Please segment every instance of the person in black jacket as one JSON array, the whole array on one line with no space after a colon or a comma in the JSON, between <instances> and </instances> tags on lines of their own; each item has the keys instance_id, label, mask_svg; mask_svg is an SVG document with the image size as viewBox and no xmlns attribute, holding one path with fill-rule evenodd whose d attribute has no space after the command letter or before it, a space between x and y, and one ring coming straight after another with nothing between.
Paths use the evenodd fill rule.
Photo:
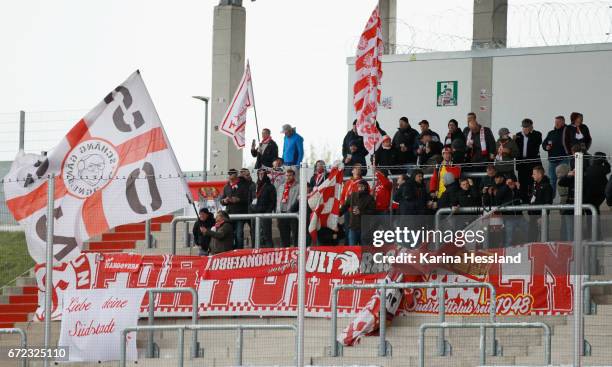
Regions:
<instances>
[{"instance_id":1,"label":"person in black jacket","mask_svg":"<svg viewBox=\"0 0 612 367\"><path fill-rule=\"evenodd\" d=\"M482 204L481 199L480 192L471 178L461 178L459 181L459 189L457 193L457 199L455 208L481 207ZM459 228L465 227L478 217L472 214L455 214L458 227Z\"/></svg>"},{"instance_id":2,"label":"person in black jacket","mask_svg":"<svg viewBox=\"0 0 612 367\"><path fill-rule=\"evenodd\" d=\"M320 185L326 180L328 173L326 169L325 161L321 160L317 160L315 164L315 169L313 174L308 184L308 188L309 192Z\"/></svg>"},{"instance_id":3,"label":"person in black jacket","mask_svg":"<svg viewBox=\"0 0 612 367\"><path fill-rule=\"evenodd\" d=\"M357 148L358 154L365 156L369 153L365 148L363 141L363 137L358 134L357 129L357 120L354 119L352 129L348 131L343 140L342 151L343 160L346 160L347 155L351 154L350 149L350 145L353 141L357 144Z\"/></svg>"},{"instance_id":4,"label":"person in black jacket","mask_svg":"<svg viewBox=\"0 0 612 367\"><path fill-rule=\"evenodd\" d=\"M571 137L573 132L573 128L565 124L565 120L564 116L556 116L554 124L554 129L548 132L542 143L542 148L548 152L548 162L549 160L548 174L553 190L553 199L556 194L556 185L557 181L556 172L556 167L561 164L567 164L571 161L567 158L571 153Z\"/></svg>"},{"instance_id":5,"label":"person in black jacket","mask_svg":"<svg viewBox=\"0 0 612 367\"><path fill-rule=\"evenodd\" d=\"M252 213L273 213L276 207L276 189L272 184L265 170L261 169L258 172L258 178L255 196L251 204ZM260 247L274 247L272 235L272 219L268 218L261 218L261 236Z\"/></svg>"},{"instance_id":6,"label":"person in black jacket","mask_svg":"<svg viewBox=\"0 0 612 367\"><path fill-rule=\"evenodd\" d=\"M265 128L262 131L262 139L260 143L259 147L256 148L255 140L253 140L251 148L251 155L256 158L255 169L258 169L262 167L271 168L273 163L278 157L278 146L275 141L271 139L271 133L269 129Z\"/></svg>"},{"instance_id":7,"label":"person in black jacket","mask_svg":"<svg viewBox=\"0 0 612 367\"><path fill-rule=\"evenodd\" d=\"M394 201L399 204L399 215L422 215L426 214L428 198L426 187L424 181L424 176L422 171L418 169L412 172L411 178L409 178L404 174L400 175L397 181L397 188L394 194Z\"/></svg>"},{"instance_id":8,"label":"person in black jacket","mask_svg":"<svg viewBox=\"0 0 612 367\"><path fill-rule=\"evenodd\" d=\"M432 136L431 141L436 142L438 142L443 143L441 142L439 134L438 134L432 130L430 128L429 122L426 120L421 120L418 125L419 125L421 132L420 131L420 136L421 136L426 133L427 133Z\"/></svg>"},{"instance_id":9,"label":"person in black jacket","mask_svg":"<svg viewBox=\"0 0 612 367\"><path fill-rule=\"evenodd\" d=\"M397 167L391 168L393 166L397 166L398 162L397 157L397 153L391 142L391 138L386 134L383 138L381 145L376 151L374 155L375 162L376 166L380 167L389 168L391 172L393 174L398 174L404 170Z\"/></svg>"},{"instance_id":10,"label":"person in black jacket","mask_svg":"<svg viewBox=\"0 0 612 367\"><path fill-rule=\"evenodd\" d=\"M203 235L203 228L210 229L214 226L215 220L213 216L207 208L200 208L198 215L198 220L194 223L192 231L194 243L195 245L199 246L199 256L207 256L209 253L210 237Z\"/></svg>"},{"instance_id":11,"label":"person in black jacket","mask_svg":"<svg viewBox=\"0 0 612 367\"><path fill-rule=\"evenodd\" d=\"M366 175L367 171L366 164L366 155L359 149L359 145L358 141L352 141L349 146L350 148L349 153L345 156L344 161L345 167L344 172L344 176L348 177L352 175L352 168L357 164L361 164L361 166L365 168L362 169L362 175Z\"/></svg>"},{"instance_id":12,"label":"person in black jacket","mask_svg":"<svg viewBox=\"0 0 612 367\"><path fill-rule=\"evenodd\" d=\"M449 172L446 172L443 177L444 184L446 189L442 195L438 200L436 207L439 209L444 208L450 208L458 206L459 192L459 187L457 182L453 174Z\"/></svg>"},{"instance_id":13,"label":"person in black jacket","mask_svg":"<svg viewBox=\"0 0 612 367\"><path fill-rule=\"evenodd\" d=\"M533 184L532 173L534 167L543 165L540 158L540 146L542 143L542 133L534 129L533 122L530 118L524 118L521 124L522 130L516 134L514 138L518 148L519 154L517 158L517 171L521 197L523 201L527 200L529 187Z\"/></svg>"},{"instance_id":14,"label":"person in black jacket","mask_svg":"<svg viewBox=\"0 0 612 367\"><path fill-rule=\"evenodd\" d=\"M496 147L496 143L495 138L490 128L480 125L477 120L475 113L471 112L468 115L468 127L465 128L463 133L466 137L466 162L473 163L481 163L492 162L495 157ZM471 171L482 172L484 169L484 165L473 165L465 168L465 171Z\"/></svg>"},{"instance_id":15,"label":"person in black jacket","mask_svg":"<svg viewBox=\"0 0 612 367\"><path fill-rule=\"evenodd\" d=\"M587 151L590 149L592 142L592 138L588 126L583 123L583 117L582 113L577 112L573 112L570 116L570 120L572 128L571 143L572 145L577 143L584 144L586 149L584 150Z\"/></svg>"},{"instance_id":16,"label":"person in black jacket","mask_svg":"<svg viewBox=\"0 0 612 367\"><path fill-rule=\"evenodd\" d=\"M228 171L228 182L224 187L220 199L221 204L225 206L228 214L247 214L249 209L249 183L245 181L243 177L238 177L238 172L235 168ZM234 249L240 249L244 248L244 220L235 220L231 222L234 234Z\"/></svg>"},{"instance_id":17,"label":"person in black jacket","mask_svg":"<svg viewBox=\"0 0 612 367\"><path fill-rule=\"evenodd\" d=\"M543 166L533 167L532 173L533 179L533 183L529 190L528 199L527 204L540 205L552 204L553 200L553 189L551 185L550 180L545 174ZM539 241L540 237L538 235L538 226L541 222L540 215L541 211L529 211L529 223L528 232L530 241Z\"/></svg>"},{"instance_id":18,"label":"person in black jacket","mask_svg":"<svg viewBox=\"0 0 612 367\"><path fill-rule=\"evenodd\" d=\"M399 127L392 140L392 145L397 153L397 161L398 165L416 164L416 156L414 148L418 141L419 133L414 129L410 125L407 117L402 117L399 121Z\"/></svg>"},{"instance_id":19,"label":"person in black jacket","mask_svg":"<svg viewBox=\"0 0 612 367\"><path fill-rule=\"evenodd\" d=\"M453 119L451 119L448 123L448 131L446 136L445 137L443 142L444 146L451 146L453 142L454 141L458 139L463 141L465 144L465 137L461 129L459 129L457 120Z\"/></svg>"}]
</instances>

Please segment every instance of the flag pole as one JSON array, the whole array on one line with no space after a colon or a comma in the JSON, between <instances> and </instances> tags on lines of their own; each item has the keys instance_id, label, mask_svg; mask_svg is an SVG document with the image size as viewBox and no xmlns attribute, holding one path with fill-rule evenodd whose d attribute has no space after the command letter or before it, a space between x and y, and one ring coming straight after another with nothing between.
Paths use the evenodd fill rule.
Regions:
<instances>
[{"instance_id":1,"label":"flag pole","mask_svg":"<svg viewBox=\"0 0 612 367\"><path fill-rule=\"evenodd\" d=\"M251 90L251 94L253 98L253 106L255 121L256 125L257 137L258 143L260 143L260 136L258 122L256 109L256 105L254 95L252 76L250 70L250 64L248 59L247 62L247 67L249 74L250 83L249 83Z\"/></svg>"}]
</instances>

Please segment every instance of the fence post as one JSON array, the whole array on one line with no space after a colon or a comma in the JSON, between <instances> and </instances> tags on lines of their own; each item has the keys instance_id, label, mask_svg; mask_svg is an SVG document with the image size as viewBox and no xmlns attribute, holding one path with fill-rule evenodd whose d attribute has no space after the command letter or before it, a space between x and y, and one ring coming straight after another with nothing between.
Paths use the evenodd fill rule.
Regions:
<instances>
[{"instance_id":1,"label":"fence post","mask_svg":"<svg viewBox=\"0 0 612 367\"><path fill-rule=\"evenodd\" d=\"M331 327L332 331L331 333L330 356L333 357L338 357L337 330L337 300L339 288L335 285L332 291L331 309L332 313L331 317Z\"/></svg>"},{"instance_id":2,"label":"fence post","mask_svg":"<svg viewBox=\"0 0 612 367\"><path fill-rule=\"evenodd\" d=\"M445 322L445 296L444 298L445 289L443 284L440 284L438 288L438 296L439 318L439 322L441 323ZM439 331L438 342L438 352L439 356L445 356L445 330L441 327Z\"/></svg>"},{"instance_id":3,"label":"fence post","mask_svg":"<svg viewBox=\"0 0 612 367\"><path fill-rule=\"evenodd\" d=\"M152 290L147 290L149 298L148 317L148 326L153 326L154 314L154 294ZM154 358L154 331L150 330L148 334L147 353L147 358Z\"/></svg>"},{"instance_id":4,"label":"fence post","mask_svg":"<svg viewBox=\"0 0 612 367\"><path fill-rule=\"evenodd\" d=\"M24 151L25 135L25 111L21 110L20 113L19 137L19 151Z\"/></svg>"},{"instance_id":5,"label":"fence post","mask_svg":"<svg viewBox=\"0 0 612 367\"><path fill-rule=\"evenodd\" d=\"M151 228L151 219L147 219L145 222L145 242L148 249L152 248Z\"/></svg>"},{"instance_id":6,"label":"fence post","mask_svg":"<svg viewBox=\"0 0 612 367\"><path fill-rule=\"evenodd\" d=\"M52 307L53 277L53 273L54 253L53 249L54 245L54 202L55 180L55 174L50 174L47 179L48 190L47 207L47 217L46 258L45 311L44 342L45 349L51 347L51 329ZM45 367L49 367L49 358L45 358L44 363Z\"/></svg>"},{"instance_id":7,"label":"fence post","mask_svg":"<svg viewBox=\"0 0 612 367\"><path fill-rule=\"evenodd\" d=\"M261 247L261 232L260 234L261 226L261 219L260 217L256 217L255 220L255 231L254 246L257 250L258 249Z\"/></svg>"},{"instance_id":8,"label":"fence post","mask_svg":"<svg viewBox=\"0 0 612 367\"><path fill-rule=\"evenodd\" d=\"M386 288L382 287L380 289L380 301L379 324L379 331L380 337L379 352L379 356L383 357L387 356L386 339Z\"/></svg>"},{"instance_id":9,"label":"fence post","mask_svg":"<svg viewBox=\"0 0 612 367\"><path fill-rule=\"evenodd\" d=\"M306 226L307 218L307 164L303 162L300 167L299 194L299 218L298 222L299 228L298 234L299 236L298 245L299 249L298 264L298 332L297 367L304 367L304 328L305 306L306 274L305 270L306 262L306 242L307 230Z\"/></svg>"},{"instance_id":10,"label":"fence post","mask_svg":"<svg viewBox=\"0 0 612 367\"><path fill-rule=\"evenodd\" d=\"M581 358L583 354L584 340L584 335L582 325L583 312L582 307L582 271L583 267L582 232L582 215L583 193L583 176L584 172L583 163L583 153L575 153L575 179L574 216L574 245L575 267L574 290L574 305L573 303L574 313L573 348L573 357L574 366L580 366Z\"/></svg>"},{"instance_id":11,"label":"fence post","mask_svg":"<svg viewBox=\"0 0 612 367\"><path fill-rule=\"evenodd\" d=\"M543 242L548 242L548 235L549 231L548 229L549 225L548 210L546 209L541 209L541 230L540 241Z\"/></svg>"},{"instance_id":12,"label":"fence post","mask_svg":"<svg viewBox=\"0 0 612 367\"><path fill-rule=\"evenodd\" d=\"M238 366L242 366L243 364L243 330L241 326L239 325L237 329L236 351L236 365Z\"/></svg>"},{"instance_id":13,"label":"fence post","mask_svg":"<svg viewBox=\"0 0 612 367\"><path fill-rule=\"evenodd\" d=\"M179 354L178 359L179 364L178 362L179 367L183 367L184 363L184 335L185 329L183 328L179 328L178 333Z\"/></svg>"},{"instance_id":14,"label":"fence post","mask_svg":"<svg viewBox=\"0 0 612 367\"><path fill-rule=\"evenodd\" d=\"M484 326L480 326L480 336L479 340L480 350L480 365L484 366L486 363L486 330Z\"/></svg>"}]
</instances>

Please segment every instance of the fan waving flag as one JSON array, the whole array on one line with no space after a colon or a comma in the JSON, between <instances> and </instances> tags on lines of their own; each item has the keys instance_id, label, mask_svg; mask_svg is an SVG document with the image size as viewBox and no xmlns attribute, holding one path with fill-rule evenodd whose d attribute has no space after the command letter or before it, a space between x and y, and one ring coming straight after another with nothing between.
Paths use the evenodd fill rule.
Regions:
<instances>
[{"instance_id":1,"label":"fan waving flag","mask_svg":"<svg viewBox=\"0 0 612 367\"><path fill-rule=\"evenodd\" d=\"M239 150L245 146L245 139L246 117L247 111L250 107L254 107L254 99L250 67L248 62L243 76L228 108L219 129L220 132L230 137L236 146Z\"/></svg>"},{"instance_id":2,"label":"fan waving flag","mask_svg":"<svg viewBox=\"0 0 612 367\"><path fill-rule=\"evenodd\" d=\"M378 106L380 102L381 95L379 87L382 77L382 67L381 58L384 52L384 48L382 36L382 23L380 17L378 6L377 6L371 16L360 39L356 54L355 69L354 100L354 105L357 117L357 123L356 125L358 134L363 137L364 145L371 155L379 147L382 141L382 137L376 125L376 121Z\"/></svg>"},{"instance_id":3,"label":"fan waving flag","mask_svg":"<svg viewBox=\"0 0 612 367\"><path fill-rule=\"evenodd\" d=\"M7 206L17 221L24 227L29 253L38 264L46 261L47 202L48 177L53 177L54 195L54 246L53 251L56 262L68 262L77 256L84 241L119 225L138 222L170 213L187 206L192 198L154 106L138 70L105 97L102 101L73 127L57 146L45 155L19 153L4 181Z\"/></svg>"},{"instance_id":4,"label":"fan waving flag","mask_svg":"<svg viewBox=\"0 0 612 367\"><path fill-rule=\"evenodd\" d=\"M337 166L332 168L326 180L313 190L308 197L308 204L312 211L311 218L308 229L314 242L316 242L317 235L317 231L322 228L327 228L338 231L338 221L340 210L340 198L343 182L343 171L341 166Z\"/></svg>"}]
</instances>

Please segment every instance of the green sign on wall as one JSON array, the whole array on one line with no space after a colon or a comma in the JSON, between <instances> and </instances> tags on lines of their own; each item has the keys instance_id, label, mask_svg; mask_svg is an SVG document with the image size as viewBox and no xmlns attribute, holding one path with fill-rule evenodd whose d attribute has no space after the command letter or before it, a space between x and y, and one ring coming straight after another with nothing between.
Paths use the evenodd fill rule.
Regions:
<instances>
[{"instance_id":1,"label":"green sign on wall","mask_svg":"<svg viewBox=\"0 0 612 367\"><path fill-rule=\"evenodd\" d=\"M438 81L437 84L437 95L436 93L437 105L438 107L457 106L458 94L458 81Z\"/></svg>"}]
</instances>

